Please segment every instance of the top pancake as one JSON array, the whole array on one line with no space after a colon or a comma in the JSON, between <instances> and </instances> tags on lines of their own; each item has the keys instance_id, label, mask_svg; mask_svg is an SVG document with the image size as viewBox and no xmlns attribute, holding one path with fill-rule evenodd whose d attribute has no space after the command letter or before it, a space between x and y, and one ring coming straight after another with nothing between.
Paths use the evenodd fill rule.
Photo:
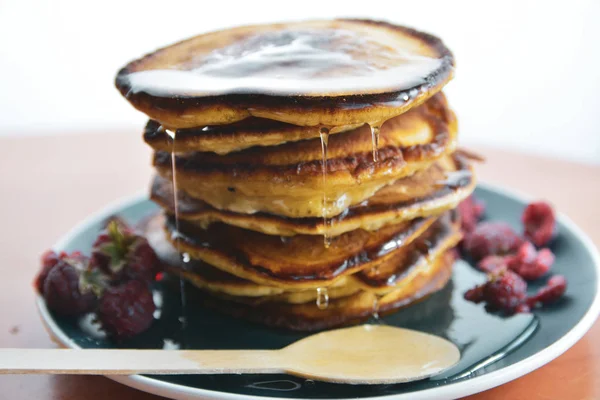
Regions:
<instances>
[{"instance_id":1,"label":"top pancake","mask_svg":"<svg viewBox=\"0 0 600 400\"><path fill-rule=\"evenodd\" d=\"M302 126L334 126L381 122L404 112L435 94L452 77L454 61L451 53L438 38L412 29L383 22L364 20L328 20L239 27L200 35L159 50L128 64L116 76L116 87L135 107L163 125L172 129L228 124L253 116L281 121Z\"/></svg>"}]
</instances>

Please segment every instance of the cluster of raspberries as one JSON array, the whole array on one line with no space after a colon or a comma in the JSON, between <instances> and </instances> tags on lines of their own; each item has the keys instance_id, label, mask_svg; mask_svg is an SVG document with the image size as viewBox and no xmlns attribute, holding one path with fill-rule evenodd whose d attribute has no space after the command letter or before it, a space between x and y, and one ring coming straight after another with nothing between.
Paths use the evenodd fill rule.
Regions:
<instances>
[{"instance_id":1,"label":"cluster of raspberries","mask_svg":"<svg viewBox=\"0 0 600 400\"><path fill-rule=\"evenodd\" d=\"M549 248L544 248L554 237L556 229L556 221L554 212L551 206L544 202L533 202L526 207L521 218L524 228L521 236L507 224L502 222L479 222L484 212L484 205L471 196L462 202L458 208L461 219L461 227L464 237L461 246L463 253L472 259L480 270L488 273L488 282L467 291L464 295L465 299L476 303L485 302L491 309L504 311L509 314L517 312L529 312L532 308L556 302L565 292L567 284L566 279L560 275L551 276L543 287L535 295L527 296L527 281L537 280L547 275L554 261L554 255Z\"/></svg>"},{"instance_id":2,"label":"cluster of raspberries","mask_svg":"<svg viewBox=\"0 0 600 400\"><path fill-rule=\"evenodd\" d=\"M94 311L97 320L108 337L119 340L134 336L148 329L153 321L156 307L153 300L151 285L162 268L157 256L144 237L136 233L119 218L111 218L96 240L90 257L86 257L81 252L63 253L58 254L51 250L44 253L41 260L42 267L34 282L36 289L44 298L49 309L59 315L76 317Z\"/></svg>"}]
</instances>

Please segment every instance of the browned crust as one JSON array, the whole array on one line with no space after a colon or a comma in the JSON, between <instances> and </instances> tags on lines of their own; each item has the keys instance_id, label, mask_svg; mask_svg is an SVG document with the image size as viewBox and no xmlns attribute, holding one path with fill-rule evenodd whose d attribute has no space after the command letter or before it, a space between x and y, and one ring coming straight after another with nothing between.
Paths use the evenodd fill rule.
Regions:
<instances>
[{"instance_id":1,"label":"browned crust","mask_svg":"<svg viewBox=\"0 0 600 400\"><path fill-rule=\"evenodd\" d=\"M247 227L249 221L252 226L277 225L279 230L283 232L293 232L297 234L321 234L324 228L323 217L292 218L261 212L250 214L242 214L224 210L219 210L200 200L192 198L182 191L178 191L179 205L179 215L181 219L190 220L218 221L237 226ZM450 186L443 186L438 190L426 197L416 198L390 205L359 205L349 208L346 212L331 218L332 225L338 227L342 224L352 225L352 221L367 218L373 218L380 214L383 219L386 215L392 218L403 209L414 207L423 211L421 217L428 215L426 204L458 192L462 193L459 200L466 198L473 191L475 184L475 179L473 175ZM152 184L150 198L170 214L174 213L172 186L170 182L165 186L165 179L157 175ZM468 170L472 172L472 168L465 159L458 155L454 155L453 160L458 171Z\"/></svg>"},{"instance_id":2,"label":"browned crust","mask_svg":"<svg viewBox=\"0 0 600 400\"><path fill-rule=\"evenodd\" d=\"M402 170L408 163L432 160L454 149L456 118L453 112L448 108L446 99L442 93L438 93L427 102L413 111L423 115L423 119L430 127L434 137L427 143L405 146L388 146L378 149L379 162L374 162L372 151L363 152L328 158L326 164L327 172L330 177L337 172L349 173L353 176L367 179L372 178L382 172L389 174L394 171ZM212 153L193 153L176 156L177 170L195 176L213 180L218 176L230 177L230 181L252 179L282 181L297 180L304 176L321 177L323 172L323 160L320 158L287 165L268 164L263 161L265 151L277 151L288 152L298 146L298 143L289 143L266 149L257 147L225 155L219 155ZM164 151L156 151L153 161L154 166L164 171L162 175L169 176L172 159L171 153ZM343 151L352 144L346 143L352 131L338 137ZM314 142L320 139L301 142L303 147Z\"/></svg>"},{"instance_id":3,"label":"browned crust","mask_svg":"<svg viewBox=\"0 0 600 400\"><path fill-rule=\"evenodd\" d=\"M418 162L437 158L446 153L452 139L448 132L438 132L431 143L407 147L386 147L378 150L379 162L373 162L372 153L368 152L356 154L346 157L326 160L327 171L329 175L339 172L347 172L356 177L364 175L378 176L378 172L400 171L409 162ZM193 157L187 158L176 156L176 162L177 170L208 179L212 177L227 175L233 177L237 180L244 180L251 177L259 180L290 181L294 177L303 176L318 177L322 176L322 160L314 160L309 162L283 166L277 166L245 164L207 164L201 161L201 157ZM153 161L154 166L167 172L162 174L168 176L171 167L171 154L166 152L156 152Z\"/></svg>"},{"instance_id":4,"label":"browned crust","mask_svg":"<svg viewBox=\"0 0 600 400\"><path fill-rule=\"evenodd\" d=\"M236 300L231 296L219 296L201 291L203 295L200 297L201 305L235 317L266 325L271 327L288 329L298 331L314 331L355 324L365 321L374 313L373 305L375 301L375 294L367 292L362 292L343 298L330 301L328 308L324 310L318 310L315 304L292 304L272 303L246 304ZM430 274L417 276L411 283L411 293L386 301L380 301L379 310L380 315L388 315L400 309L420 301L444 287L450 279L454 260L450 253L445 253L434 267L435 271Z\"/></svg>"},{"instance_id":5,"label":"browned crust","mask_svg":"<svg viewBox=\"0 0 600 400\"><path fill-rule=\"evenodd\" d=\"M323 248L318 237L294 237L285 242L274 236L257 233L217 224L212 226L206 231L179 221L180 234L177 244L180 250L189 254L193 260L199 259L229 273L260 284L299 289L317 287L329 284L338 279L355 273L363 269L380 265L401 251L436 222L435 216L424 219L416 219L409 222L386 227L378 231L368 233L358 230L333 238L330 249ZM174 247L176 244L171 236L175 228L173 219L167 219L165 226L167 239ZM318 252L306 251L312 249L318 250L317 246L321 246L319 250L328 252L331 257L321 258ZM386 243L399 243L403 243L399 247L384 251ZM286 260L280 260L277 255L294 255ZM300 241L304 246L298 249L291 241ZM339 251L333 252L338 241L340 244Z\"/></svg>"},{"instance_id":6,"label":"browned crust","mask_svg":"<svg viewBox=\"0 0 600 400\"><path fill-rule=\"evenodd\" d=\"M157 50L129 63L118 72L114 84L120 92L135 108L152 116L152 110L160 110L160 114L171 113L175 115L192 114L199 114L208 110L220 111L224 114L231 110L245 110L252 107L272 110L278 113L307 112L317 107L323 115L333 115L343 109L345 113L357 115L355 119L364 121L365 109L386 108L397 108L402 112L407 110L412 102L416 105L424 101L428 96L422 93L434 93L451 79L455 63L453 55L440 39L432 35L410 28L381 21L362 19L340 19L339 21L354 22L387 28L422 41L424 45L434 50L442 61L439 68L431 73L426 79L426 84L410 88L392 89L385 93L336 96L287 96L256 93L230 94L215 96L158 96L141 91L134 94L127 75L144 69L146 63L168 51L174 46L180 45L194 40L194 37ZM408 103L402 98L409 94ZM229 120L220 123L230 123L235 121ZM352 104L352 109L348 109L347 104ZM397 104L403 104L400 108Z\"/></svg>"},{"instance_id":7,"label":"browned crust","mask_svg":"<svg viewBox=\"0 0 600 400\"><path fill-rule=\"evenodd\" d=\"M361 288L367 291L383 295L390 293L403 282L409 282L414 275L425 269L449 249L455 247L462 237L457 225L457 218L453 222L448 215L433 224L424 231L416 236L411 242L396 249L383 249L382 253L370 256L365 255L373 251L368 251L358 257L369 263L369 257L377 264L373 267L359 270L350 276L350 281L344 280L337 282L344 286ZM205 262L193 260L182 274L189 280L209 283L216 287L220 286L239 287L253 285L257 288L262 287L283 290L280 286L262 285L224 271ZM294 280L302 277L294 275L282 275L288 280ZM336 288L337 284L332 285L326 284L330 288ZM347 259L351 262L355 255ZM351 272L353 270L346 270L341 272ZM263 299L257 298L258 303Z\"/></svg>"},{"instance_id":8,"label":"browned crust","mask_svg":"<svg viewBox=\"0 0 600 400\"><path fill-rule=\"evenodd\" d=\"M189 151L212 152L222 155L258 146L264 148L268 146L276 146L281 144L320 137L321 126L299 126L263 118L249 117L244 120L224 125L215 125L199 128L178 129L175 143L157 121L149 120L144 129L144 141L155 150L170 152L174 150L176 153ZM350 126L329 127L329 136L356 128L355 124Z\"/></svg>"},{"instance_id":9,"label":"browned crust","mask_svg":"<svg viewBox=\"0 0 600 400\"><path fill-rule=\"evenodd\" d=\"M440 253L444 253L449 249L455 247L462 238L462 235L456 226L458 217L454 210L449 214L454 220L449 223L443 223L443 221L437 221L426 231L397 253L396 257L392 258L390 262L375 269L365 269L358 272L352 276L362 282L364 287L375 289L380 288L389 288L397 285L412 273L417 270L432 262L432 258L438 258Z\"/></svg>"},{"instance_id":10,"label":"browned crust","mask_svg":"<svg viewBox=\"0 0 600 400\"><path fill-rule=\"evenodd\" d=\"M232 228L215 229L211 227L211 232L197 230L193 233L188 231L181 223L178 244L180 251L188 253L192 260L200 260L226 272L261 285L272 286L289 290L314 289L333 284L344 277L368 269L381 272L380 278L389 273L388 281L394 275L403 273L399 269L413 262L420 265L446 251L449 246L454 246L460 239L456 218L444 214L436 222L434 218L384 228L374 234L357 230L334 239L329 250L319 246L318 237L303 238L280 241L278 237L253 233L245 233ZM429 239L427 253L424 257L420 257L421 249L413 259L407 254L416 251L410 244L423 235ZM389 291L384 282L373 287L371 282L364 280L364 285L384 294ZM175 246L172 239L173 221L167 224L166 240ZM373 277L373 273L369 273L368 277Z\"/></svg>"}]
</instances>

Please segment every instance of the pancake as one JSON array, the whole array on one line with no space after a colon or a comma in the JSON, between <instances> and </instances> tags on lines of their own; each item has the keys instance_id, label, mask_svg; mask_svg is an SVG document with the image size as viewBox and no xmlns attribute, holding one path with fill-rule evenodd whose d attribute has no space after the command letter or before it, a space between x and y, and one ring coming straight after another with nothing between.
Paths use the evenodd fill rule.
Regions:
<instances>
[{"instance_id":1,"label":"pancake","mask_svg":"<svg viewBox=\"0 0 600 400\"><path fill-rule=\"evenodd\" d=\"M393 256L383 263L374 268L365 268L348 278L355 282L347 282L349 286L359 285L362 289L381 295L385 295L396 291L401 288L410 288L410 282L429 268L434 264L434 260L456 246L462 238L458 223L458 215L453 211L444 215L439 219L421 235L413 241L395 252Z\"/></svg>"},{"instance_id":2,"label":"pancake","mask_svg":"<svg viewBox=\"0 0 600 400\"><path fill-rule=\"evenodd\" d=\"M449 215L445 215L434 223L423 233L410 243L396 247L390 257L386 257L374 267L363 269L352 275L343 277L326 286L330 299L344 297L362 290L384 295L409 284L416 276L429 268L438 257L449 249L456 246L461 237L457 224L452 222ZM233 296L254 297L257 303L269 301L292 303L298 303L314 302L317 297L316 289L286 289L280 286L270 286L256 283L222 271L204 262L192 261L186 265L186 269L177 269L173 271L182 276L197 286L208 291ZM381 254L389 250L382 247ZM176 251L172 247L170 251Z\"/></svg>"},{"instance_id":3,"label":"pancake","mask_svg":"<svg viewBox=\"0 0 600 400\"><path fill-rule=\"evenodd\" d=\"M438 91L452 78L454 62L452 55L439 38L412 29L383 22L347 19L343 20L313 21L239 27L200 35L156 51L128 64L117 74L115 86L136 108L168 128L190 128L233 123L252 116L285 122L302 126L334 126L381 122L400 114L419 104Z\"/></svg>"},{"instance_id":4,"label":"pancake","mask_svg":"<svg viewBox=\"0 0 600 400\"><path fill-rule=\"evenodd\" d=\"M226 295L248 297L254 297L259 301L268 297L294 303L301 303L315 300L315 289L290 291L282 287L262 285L239 277L218 269L204 262L197 260L192 260L186 264L186 268L176 267L181 265L181 258L175 247L165 237L163 227L164 217L153 217L146 221L141 229L158 256L167 267L168 272L182 277L189 281L196 286L211 292L221 293ZM360 290L359 283L350 280L346 277L342 277L328 286L330 298L342 297Z\"/></svg>"},{"instance_id":5,"label":"pancake","mask_svg":"<svg viewBox=\"0 0 600 400\"><path fill-rule=\"evenodd\" d=\"M178 129L175 141L170 137L157 121L150 120L147 124L144 131L144 141L156 150L169 152L174 151L178 153L185 152L212 152L222 155L256 146L275 146L283 143L316 138L320 138L323 131L321 126L299 126L262 118L250 117L241 121L225 125L214 125L198 128ZM363 124L330 127L326 132L331 135L357 128Z\"/></svg>"},{"instance_id":6,"label":"pancake","mask_svg":"<svg viewBox=\"0 0 600 400\"><path fill-rule=\"evenodd\" d=\"M329 140L328 153L324 177L322 144L320 139L313 139L264 148L254 148L221 156L211 153L191 153L179 154L176 159L177 186L191 196L204 201L217 209L249 214L260 212L294 218L316 217L325 214L328 218L338 215L352 205L364 201L384 186L428 167L437 160L456 149L456 121L453 113L448 109L444 96L440 93L423 105L401 116L388 121L382 126L379 140L378 161L374 163L372 136L368 128L364 127L332 136ZM170 153L160 151L155 154L154 165L161 176L171 179L172 171ZM327 199L327 207L323 207L324 193Z\"/></svg>"},{"instance_id":7,"label":"pancake","mask_svg":"<svg viewBox=\"0 0 600 400\"><path fill-rule=\"evenodd\" d=\"M445 214L422 233L409 238L404 242L393 242L391 247L387 244L371 252L370 260L381 259L373 267L360 269L354 274L337 279L332 284L322 285L329 290L329 298L341 297L362 289L384 295L411 281L419 273L426 269L435 259L457 244L461 237L457 222L452 220L449 214ZM187 269L177 272L198 286L207 290L235 296L256 297L258 302L271 301L299 303L315 301L317 292L313 289L284 288L280 285L272 286L250 281L218 269L204 262L195 260L185 265ZM170 258L167 252L172 252L176 250L172 247L158 254L163 258ZM300 276L287 276L287 281L301 278Z\"/></svg>"},{"instance_id":8,"label":"pancake","mask_svg":"<svg viewBox=\"0 0 600 400\"><path fill-rule=\"evenodd\" d=\"M403 246L407 245L436 221L435 216L399 224L387 226L375 232L356 230L333 238L328 248L323 247L323 240L321 236L298 235L291 237L284 237L267 235L222 224L214 224L205 230L180 220L179 229L179 235L174 235L175 229L173 219L166 219L166 239L174 245L177 236L179 250L188 254L192 260L199 260L231 274L262 285L274 286L288 290L295 290L327 286L362 269L381 265ZM154 227L163 225L160 221L155 221Z\"/></svg>"},{"instance_id":9,"label":"pancake","mask_svg":"<svg viewBox=\"0 0 600 400\"><path fill-rule=\"evenodd\" d=\"M296 291L288 290L278 287L262 285L234 276L211 266L205 263L195 262L191 270L173 269L169 271L180 276L199 288L214 293L238 297L244 297L247 303L253 297L256 304L264 302L279 302L295 304L299 304L316 301L317 293L316 289L308 289ZM360 283L345 277L327 287L328 297L334 299L348 296L361 290Z\"/></svg>"},{"instance_id":10,"label":"pancake","mask_svg":"<svg viewBox=\"0 0 600 400\"><path fill-rule=\"evenodd\" d=\"M413 258L402 255L411 243L438 224L449 227L430 244L429 255L434 255L457 243L460 238L456 221L446 214L436 222L436 218L420 219L401 224L388 226L374 232L359 230L346 233L333 239L329 248L323 247L320 237L302 235L286 238L260 234L225 225L215 224L206 231L180 223L180 233L177 237L180 251L187 253L192 260L199 260L228 273L260 285L273 286L280 289L291 290L313 289L329 286L341 279L366 269L388 271L400 263ZM174 228L172 220L166 220L167 233L166 239L174 245ZM386 292L385 285L379 285L379 292ZM153 229L162 224L157 221ZM394 274L399 276L400 272L394 270ZM422 258L417 257L415 263Z\"/></svg>"},{"instance_id":11,"label":"pancake","mask_svg":"<svg viewBox=\"0 0 600 400\"><path fill-rule=\"evenodd\" d=\"M330 299L326 308L322 310L313 302L299 304L276 302L256 302L254 298L247 298L204 292L200 298L200 305L225 313L237 318L241 318L273 327L302 331L312 331L359 323L365 321L376 312L382 315L387 315L421 300L427 296L443 288L450 280L454 258L452 252L446 252L434 260L427 268L423 268L408 284L404 285L382 297L378 297L375 293L361 290L350 295L338 298Z\"/></svg>"},{"instance_id":12,"label":"pancake","mask_svg":"<svg viewBox=\"0 0 600 400\"><path fill-rule=\"evenodd\" d=\"M350 208L338 216L331 219L326 229L328 235L332 237L357 229L376 230L388 224L395 224L417 218L440 214L444 211L454 208L474 191L475 181L471 167L465 159L457 155L450 157L444 157L430 167L411 176L397 181L379 190L367 200ZM202 201L192 198L180 189L178 193L179 218L189 221L202 227L206 227L215 222L219 222L271 235L292 236L297 234L314 235L324 235L325 226L322 218L287 218L265 213L241 214L217 209ZM172 182L157 175L152 183L151 192L151 199L161 206L169 214L174 214Z\"/></svg>"}]
</instances>

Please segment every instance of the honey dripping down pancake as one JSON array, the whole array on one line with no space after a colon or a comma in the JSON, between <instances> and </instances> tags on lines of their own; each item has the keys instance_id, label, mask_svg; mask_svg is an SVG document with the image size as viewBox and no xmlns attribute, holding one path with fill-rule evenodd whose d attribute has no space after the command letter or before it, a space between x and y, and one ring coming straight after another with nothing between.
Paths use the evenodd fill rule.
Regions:
<instances>
[{"instance_id":1,"label":"honey dripping down pancake","mask_svg":"<svg viewBox=\"0 0 600 400\"><path fill-rule=\"evenodd\" d=\"M438 38L412 29L383 22L341 19L239 27L200 35L158 50L126 65L116 76L116 86L128 101L149 117L143 138L155 151L153 164L158 173L152 185L152 199L164 209L166 215L152 219L149 235L157 248L168 249L172 272L192 282L206 294L204 305L269 325L304 330L320 329L364 320L365 316L390 312L442 288L449 279L453 260L449 249L461 238L453 209L473 191L475 180L470 165L456 151L457 122L441 90L454 74L453 56Z\"/></svg>"},{"instance_id":2,"label":"honey dripping down pancake","mask_svg":"<svg viewBox=\"0 0 600 400\"><path fill-rule=\"evenodd\" d=\"M394 257L386 262L328 284L326 291L321 287L309 289L293 289L266 285L241 278L201 262L193 261L192 268L185 270L179 268L173 269L173 273L179 274L213 298L208 303L224 312L276 326L305 330L312 330L336 326L361 320L371 315L376 304L379 312L385 314L418 300L443 286L447 282L453 259L447 250L455 245L461 237L456 220L447 214L431 225L422 233L395 253ZM168 258L173 249L153 242L162 258ZM322 313L315 307L324 292L327 297L327 307L322 307L326 312ZM165 236L149 236L163 241ZM249 313L249 307L256 309Z\"/></svg>"},{"instance_id":3,"label":"honey dripping down pancake","mask_svg":"<svg viewBox=\"0 0 600 400\"><path fill-rule=\"evenodd\" d=\"M190 268L199 260L223 271L258 284L289 290L314 289L321 287L327 287L362 270L373 268L381 269L388 264L396 265L402 251L431 227L436 221L438 217L430 217L400 224L387 226L375 232L356 230L333 238L330 248L324 248L318 236L297 235L289 238L285 238L248 231L226 225L216 224L205 230L182 223L178 244L190 257ZM166 225L168 233L173 233L174 221L168 220ZM164 224L163 220L158 220L152 229L156 230L161 229ZM164 247L156 238L158 235L152 234L154 244ZM445 230L445 237L455 233L454 228ZM166 234L166 240L175 244L170 235Z\"/></svg>"},{"instance_id":4,"label":"honey dripping down pancake","mask_svg":"<svg viewBox=\"0 0 600 400\"><path fill-rule=\"evenodd\" d=\"M262 284L293 289L325 287L343 277L354 273L362 269L379 264L390 258L399 248L413 240L436 220L432 217L384 227L376 232L357 230L332 238L330 246L324 247L321 236L298 235L286 238L249 231L223 224L213 224L207 230L181 221L178 242L181 250L189 254L191 260L200 260L236 276ZM172 236L175 227L173 219L166 219L167 239Z\"/></svg>"},{"instance_id":5,"label":"honey dripping down pancake","mask_svg":"<svg viewBox=\"0 0 600 400\"><path fill-rule=\"evenodd\" d=\"M360 290L346 296L335 298L329 298L325 307L320 307L313 302L301 303L271 302L256 302L254 298L227 295L222 293L208 291L200 289L202 296L200 300L200 305L211 308L232 316L274 327L303 331L313 331L332 328L364 322L375 314L388 315L400 309L411 305L440 290L449 283L454 258L451 253L446 252L432 262L428 269L411 280L410 284L391 292L385 296L379 297L376 293ZM441 318L436 309L432 310L430 315L418 315L414 317L427 318ZM333 288L326 291L332 292Z\"/></svg>"},{"instance_id":6,"label":"honey dripping down pancake","mask_svg":"<svg viewBox=\"0 0 600 400\"><path fill-rule=\"evenodd\" d=\"M250 117L234 123L223 125L213 125L196 128L178 129L176 147L175 151L179 153L190 152L212 152L223 155L257 146L263 147L274 146L289 142L319 138L325 133L331 135L354 129L364 125L360 124L341 126L335 126L328 128L317 126L299 126L263 118ZM157 121L149 120L144 130L144 141L157 151L171 152L173 146L172 140Z\"/></svg>"},{"instance_id":7,"label":"honey dripping down pancake","mask_svg":"<svg viewBox=\"0 0 600 400\"><path fill-rule=\"evenodd\" d=\"M326 285L332 298L337 298L361 289L384 295L407 283L418 273L425 271L432 262L456 244L461 237L456 220L452 220L448 213L442 217L421 226L416 230L404 233L404 239L400 236L396 236L362 254L348 256L358 258L348 263L341 263L339 269L321 277L306 275L304 271L278 270L268 265L270 273L275 279L266 280L262 277L230 269L229 273L220 263L216 266L206 262L207 258L201 260L193 258L187 271L177 267L177 273L182 274L199 286L211 291L220 292L233 296L254 297L256 302L273 301L281 301L293 303L305 303L314 301L317 296L317 290L325 278L331 281ZM150 233L151 241L157 248L160 257L165 260L171 259L176 251L163 236ZM317 284L307 285L295 285L295 280L321 280ZM160 229L162 224L157 221L152 229ZM275 280L288 281L290 285L280 284ZM353 268L352 263L363 263L357 268ZM294 246L287 246L284 242L283 247L290 247L290 251L294 252ZM261 268L255 264L254 268Z\"/></svg>"},{"instance_id":8,"label":"honey dripping down pancake","mask_svg":"<svg viewBox=\"0 0 600 400\"><path fill-rule=\"evenodd\" d=\"M369 199L349 208L339 215L332 218L329 226L325 227L322 218L289 218L265 213L243 214L217 209L202 201L192 198L182 190L177 194L179 202L179 218L206 228L212 223L219 222L271 235L292 236L297 234L314 235L323 235L326 228L331 237L357 229L376 230L387 224L392 224L437 214L454 207L472 193L475 185L475 179L468 161L458 155L443 158L425 170L420 171L409 177L401 179L379 190ZM174 215L172 184L169 180L156 175L151 186L151 198L169 214Z\"/></svg>"},{"instance_id":9,"label":"honey dripping down pancake","mask_svg":"<svg viewBox=\"0 0 600 400\"><path fill-rule=\"evenodd\" d=\"M321 216L323 212L323 196L327 197L325 217L332 217L340 214L350 206L364 201L382 187L427 167L445 155L452 153L456 146L456 123L453 113L448 109L444 96L440 93L421 106L385 122L381 131L379 161L373 162L371 134L367 128L359 128L329 137L325 133L323 139L313 139L266 147L257 147L224 155L209 153L188 152L175 154L175 162L179 188L192 197L202 200L218 209L247 214L262 212L294 218L301 218ZM171 154L159 150L154 156L154 165L161 176L171 178L173 164Z\"/></svg>"}]
</instances>

